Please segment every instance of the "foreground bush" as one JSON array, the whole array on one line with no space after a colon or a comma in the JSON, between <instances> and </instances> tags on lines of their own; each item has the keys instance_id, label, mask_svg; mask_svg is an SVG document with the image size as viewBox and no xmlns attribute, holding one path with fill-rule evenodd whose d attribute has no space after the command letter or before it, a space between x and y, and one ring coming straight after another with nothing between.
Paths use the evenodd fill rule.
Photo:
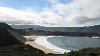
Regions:
<instances>
[{"instance_id":1,"label":"foreground bush","mask_svg":"<svg viewBox=\"0 0 100 56\"><path fill-rule=\"evenodd\" d=\"M38 49L32 47L28 45L22 44L21 45L17 45L4 47L0 47L0 56L42 56L40 55L44 56L44 52Z\"/></svg>"},{"instance_id":2,"label":"foreground bush","mask_svg":"<svg viewBox=\"0 0 100 56\"><path fill-rule=\"evenodd\" d=\"M85 49L81 49L78 51L72 51L68 53L67 52L67 56L100 56L100 48L83 48Z\"/></svg>"}]
</instances>

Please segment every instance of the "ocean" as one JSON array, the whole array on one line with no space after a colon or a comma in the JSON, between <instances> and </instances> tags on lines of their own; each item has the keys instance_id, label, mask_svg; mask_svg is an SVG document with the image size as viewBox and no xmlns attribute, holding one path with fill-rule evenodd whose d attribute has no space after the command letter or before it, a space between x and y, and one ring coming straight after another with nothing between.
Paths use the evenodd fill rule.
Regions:
<instances>
[{"instance_id":1,"label":"ocean","mask_svg":"<svg viewBox=\"0 0 100 56\"><path fill-rule=\"evenodd\" d=\"M47 38L47 41L53 45L66 50L78 50L82 48L95 47L100 47L100 38L96 38L82 37L49 37L51 38Z\"/></svg>"}]
</instances>

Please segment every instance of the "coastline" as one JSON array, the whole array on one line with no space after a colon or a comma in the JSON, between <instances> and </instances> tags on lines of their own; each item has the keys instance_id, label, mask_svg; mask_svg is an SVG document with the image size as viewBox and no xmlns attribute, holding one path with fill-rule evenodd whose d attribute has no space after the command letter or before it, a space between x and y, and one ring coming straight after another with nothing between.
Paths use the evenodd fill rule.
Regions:
<instances>
[{"instance_id":1,"label":"coastline","mask_svg":"<svg viewBox=\"0 0 100 56\"><path fill-rule=\"evenodd\" d=\"M39 49L43 51L47 54L47 53L60 54L64 54L66 51L66 53L71 51L69 50L62 49L58 47L53 45L47 41L47 38L54 37L52 36L36 36L32 35L30 36L23 36L28 40L24 43L27 44L28 44L35 48Z\"/></svg>"}]
</instances>

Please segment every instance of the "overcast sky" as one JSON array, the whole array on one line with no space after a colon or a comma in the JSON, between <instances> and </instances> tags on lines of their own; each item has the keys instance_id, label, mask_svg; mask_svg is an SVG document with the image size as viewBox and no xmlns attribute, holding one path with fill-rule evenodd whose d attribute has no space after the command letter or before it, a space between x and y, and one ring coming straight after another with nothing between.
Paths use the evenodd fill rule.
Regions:
<instances>
[{"instance_id":1,"label":"overcast sky","mask_svg":"<svg viewBox=\"0 0 100 56\"><path fill-rule=\"evenodd\" d=\"M0 0L0 21L7 22L9 24L32 24L36 25L49 26L62 26L60 27L65 26L80 26L95 25L100 24L100 0Z\"/></svg>"}]
</instances>

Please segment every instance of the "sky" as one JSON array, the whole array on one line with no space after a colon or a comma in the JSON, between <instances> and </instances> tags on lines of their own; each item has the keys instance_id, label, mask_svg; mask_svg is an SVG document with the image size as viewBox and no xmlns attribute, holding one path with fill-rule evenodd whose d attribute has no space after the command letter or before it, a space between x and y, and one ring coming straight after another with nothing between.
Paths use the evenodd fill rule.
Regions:
<instances>
[{"instance_id":1,"label":"sky","mask_svg":"<svg viewBox=\"0 0 100 56\"><path fill-rule=\"evenodd\" d=\"M100 24L100 0L0 0L0 22L5 22L9 24L28 24L39 25L43 26L58 27L65 27L72 26L70 27L74 26L72 27L77 26L83 26L98 25Z\"/></svg>"}]
</instances>

